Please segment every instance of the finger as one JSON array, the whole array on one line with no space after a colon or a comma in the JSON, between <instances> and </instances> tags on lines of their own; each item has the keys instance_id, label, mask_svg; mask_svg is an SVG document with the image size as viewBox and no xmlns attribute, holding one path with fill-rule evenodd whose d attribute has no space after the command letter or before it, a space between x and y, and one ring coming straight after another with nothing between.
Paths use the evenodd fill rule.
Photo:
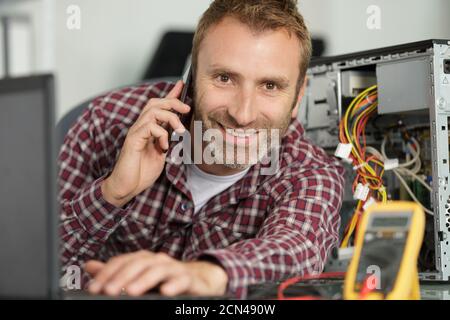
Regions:
<instances>
[{"instance_id":1,"label":"finger","mask_svg":"<svg viewBox=\"0 0 450 320\"><path fill-rule=\"evenodd\" d=\"M155 107L142 112L139 117L129 130L129 134L137 130L144 124L148 122L157 120L161 122L168 123L177 133L182 134L186 129L182 123L179 116L175 113L171 111L169 107L166 109L157 108Z\"/></svg>"},{"instance_id":2,"label":"finger","mask_svg":"<svg viewBox=\"0 0 450 320\"><path fill-rule=\"evenodd\" d=\"M148 122L159 122L160 126L166 127L168 123L170 127L179 134L183 134L186 130L180 119L178 115L170 111L159 109L153 109L155 110L150 110L145 113L142 118L137 121L135 125L136 127L135 131L144 124Z\"/></svg>"},{"instance_id":3,"label":"finger","mask_svg":"<svg viewBox=\"0 0 450 320\"><path fill-rule=\"evenodd\" d=\"M123 264L127 263L130 260L134 258L132 254L127 254L129 255L124 255L112 258L106 264L95 277L92 282L89 286L88 290L93 294L97 294L103 290L105 285L108 281L114 274L117 270L121 268Z\"/></svg>"},{"instance_id":4,"label":"finger","mask_svg":"<svg viewBox=\"0 0 450 320\"><path fill-rule=\"evenodd\" d=\"M161 100L160 109L171 110L184 114L189 112L191 109L191 107L177 99L167 99L167 98Z\"/></svg>"},{"instance_id":5,"label":"finger","mask_svg":"<svg viewBox=\"0 0 450 320\"><path fill-rule=\"evenodd\" d=\"M160 265L150 267L148 268L136 278L126 286L126 291L129 295L134 296L138 296L143 294L156 286L160 283L165 281L169 277L174 275L179 272L177 268L175 268L170 264L158 264Z\"/></svg>"},{"instance_id":6,"label":"finger","mask_svg":"<svg viewBox=\"0 0 450 320\"><path fill-rule=\"evenodd\" d=\"M139 150L141 150L149 143L149 139L152 137L158 140L161 149L165 151L169 149L169 142L168 131L159 125L153 122L149 122L142 125L134 134L131 138L139 140L137 141Z\"/></svg>"},{"instance_id":7,"label":"finger","mask_svg":"<svg viewBox=\"0 0 450 320\"><path fill-rule=\"evenodd\" d=\"M153 98L149 100L147 104L141 112L141 115L149 110L156 109L173 110L180 113L184 114L189 112L192 108L188 105L175 98Z\"/></svg>"},{"instance_id":8,"label":"finger","mask_svg":"<svg viewBox=\"0 0 450 320\"><path fill-rule=\"evenodd\" d=\"M179 117L174 113L169 111L163 110L155 110L155 115L157 120L166 123L168 123L173 130L180 134L183 134L186 130Z\"/></svg>"},{"instance_id":9,"label":"finger","mask_svg":"<svg viewBox=\"0 0 450 320\"><path fill-rule=\"evenodd\" d=\"M169 98L178 98L180 95L182 91L184 85L182 81L180 80L178 80L175 85L170 91L167 95L166 97Z\"/></svg>"},{"instance_id":10,"label":"finger","mask_svg":"<svg viewBox=\"0 0 450 320\"><path fill-rule=\"evenodd\" d=\"M121 269L117 271L106 285L105 288L105 292L109 295L120 295L122 288L124 288L133 280L137 277L143 272L150 266L154 263L153 259L147 257L137 260L132 260L125 264Z\"/></svg>"},{"instance_id":11,"label":"finger","mask_svg":"<svg viewBox=\"0 0 450 320\"><path fill-rule=\"evenodd\" d=\"M191 282L191 278L187 275L186 274L182 274L182 275L171 277L162 285L160 290L162 295L170 296L174 296L186 293L190 292L189 291Z\"/></svg>"},{"instance_id":12,"label":"finger","mask_svg":"<svg viewBox=\"0 0 450 320\"><path fill-rule=\"evenodd\" d=\"M183 134L186 130L179 117L179 116L174 113L170 111L160 109L158 110L154 110L153 112L155 117L157 121L158 121L164 124L163 125L167 124L175 131L180 134Z\"/></svg>"},{"instance_id":13,"label":"finger","mask_svg":"<svg viewBox=\"0 0 450 320\"><path fill-rule=\"evenodd\" d=\"M105 288L106 293L113 295L119 294L121 290L148 268L155 265L162 264L166 264L172 260L168 255L161 253L154 253L147 251L141 251L135 255L137 259L131 260L124 265L121 269L117 271L114 275L109 281Z\"/></svg>"},{"instance_id":14,"label":"finger","mask_svg":"<svg viewBox=\"0 0 450 320\"><path fill-rule=\"evenodd\" d=\"M105 265L105 263L95 260L91 260L87 262L86 263L84 266L85 271L89 273L91 276L95 277L95 276Z\"/></svg>"}]
</instances>

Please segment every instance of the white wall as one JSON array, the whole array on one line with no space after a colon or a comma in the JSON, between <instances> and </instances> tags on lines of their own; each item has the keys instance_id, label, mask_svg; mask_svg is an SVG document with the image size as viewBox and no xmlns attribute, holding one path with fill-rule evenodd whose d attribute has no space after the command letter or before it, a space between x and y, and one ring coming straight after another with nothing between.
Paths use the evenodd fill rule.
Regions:
<instances>
[{"instance_id":1,"label":"white wall","mask_svg":"<svg viewBox=\"0 0 450 320\"><path fill-rule=\"evenodd\" d=\"M75 2L81 8L81 30L70 30L66 29L66 7L76 1L70 0L56 0L56 68L59 81L59 99L60 105L59 116L68 111L71 107L85 99L108 89L138 81L142 76L163 32L168 28L185 29L194 29L197 21L209 1L164 0L166 1L146 0L79 0Z\"/></svg>"},{"instance_id":2,"label":"white wall","mask_svg":"<svg viewBox=\"0 0 450 320\"><path fill-rule=\"evenodd\" d=\"M410 42L435 38L450 39L450 0L328 0L328 9L331 13L331 27L328 33L329 49L327 53L332 54L338 54ZM381 26L380 30L369 30L366 23L369 16L365 10L371 5L376 5L380 8Z\"/></svg>"},{"instance_id":3,"label":"white wall","mask_svg":"<svg viewBox=\"0 0 450 320\"><path fill-rule=\"evenodd\" d=\"M15 23L11 36L12 50L15 55L10 57L12 65L10 71L13 76L17 76L32 73L40 73L54 71L53 22L53 13L52 6L54 0L0 0L0 16L23 16L25 15L29 17L29 24L21 22ZM0 76L3 76L4 70L0 66ZM0 32L2 31L0 25Z\"/></svg>"},{"instance_id":4,"label":"white wall","mask_svg":"<svg viewBox=\"0 0 450 320\"><path fill-rule=\"evenodd\" d=\"M9 1L0 0L0 15L8 11L27 11L32 13L35 29L35 71L53 70L57 77L57 100L58 104L57 117L59 118L77 104L106 90L139 81L156 46L162 33L169 28L185 29L194 29L199 17L209 4L210 0L34 0ZM450 0L299 0L301 10L312 33L323 37L329 42L326 54L331 55L432 38L450 38ZM68 6L73 4L78 5L81 10L81 30L69 30L66 25L68 15L66 11ZM369 30L366 25L368 17L366 10L368 6L375 4L381 8L381 30Z\"/></svg>"},{"instance_id":5,"label":"white wall","mask_svg":"<svg viewBox=\"0 0 450 320\"><path fill-rule=\"evenodd\" d=\"M330 31L333 30L333 20L332 18L333 14L331 9L330 11L330 3L333 1L340 1L338 0L299 0L299 10L303 16L306 23L309 29L313 36L322 38L328 41L331 33Z\"/></svg>"}]
</instances>

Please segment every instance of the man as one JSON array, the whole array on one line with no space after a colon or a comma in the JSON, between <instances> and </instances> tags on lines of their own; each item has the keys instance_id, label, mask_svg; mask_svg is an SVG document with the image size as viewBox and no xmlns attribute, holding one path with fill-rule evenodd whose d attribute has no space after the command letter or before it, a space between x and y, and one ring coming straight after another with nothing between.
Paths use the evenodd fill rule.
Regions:
<instances>
[{"instance_id":1,"label":"man","mask_svg":"<svg viewBox=\"0 0 450 320\"><path fill-rule=\"evenodd\" d=\"M339 213L343 189L343 169L337 161L305 139L303 129L296 117L305 86L305 76L311 53L310 36L294 0L215 0L201 18L194 39L192 58L194 93L190 106L178 100L184 83L160 83L123 89L97 98L69 132L60 153L60 186L62 254L63 270L74 264L84 267L84 285L93 293L140 295L156 287L162 295L229 295L245 299L249 284L321 272L331 247L338 241ZM222 140L215 141L213 156L218 161L193 164L175 163L170 156L176 144L170 142L170 131L190 133L192 143L196 142L195 121L201 121L203 134L209 129L217 129ZM261 174L269 165L258 156L256 165L248 156L253 143L259 145L263 131L280 131L281 145L277 154L278 166L273 174ZM244 150L246 163L221 161L225 155L225 145L233 151ZM193 115L183 123L177 114ZM192 145L204 151L208 144Z\"/></svg>"}]
</instances>

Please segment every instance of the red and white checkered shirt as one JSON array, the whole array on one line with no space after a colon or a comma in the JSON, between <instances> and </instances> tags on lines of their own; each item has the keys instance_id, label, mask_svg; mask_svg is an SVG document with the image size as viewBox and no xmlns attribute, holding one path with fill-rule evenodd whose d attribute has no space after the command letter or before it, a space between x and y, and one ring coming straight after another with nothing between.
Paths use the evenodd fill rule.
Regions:
<instances>
[{"instance_id":1,"label":"red and white checkered shirt","mask_svg":"<svg viewBox=\"0 0 450 320\"><path fill-rule=\"evenodd\" d=\"M248 284L279 280L291 276L318 273L322 271L330 250L338 242L339 217L344 185L343 168L336 159L329 156L320 148L311 144L304 136L304 130L297 120L293 121L282 141L279 170L274 175L262 175L260 171L265 165L259 163L251 167L244 177L226 190L210 199L206 205L195 215L191 193L187 188L184 165L167 162L164 170L154 185L141 193L123 208L118 208L106 202L102 196L100 184L112 171L128 131L150 98L163 97L173 88L173 83L161 82L122 89L102 95L93 101L67 134L58 158L61 216L60 227L63 273L71 264L80 266L89 259L106 260L120 254L144 249L154 252L164 252L179 260L195 260L206 259L217 262L224 268L229 278L227 293L233 297L246 298ZM83 275L83 287L88 279L88 275Z\"/></svg>"}]
</instances>

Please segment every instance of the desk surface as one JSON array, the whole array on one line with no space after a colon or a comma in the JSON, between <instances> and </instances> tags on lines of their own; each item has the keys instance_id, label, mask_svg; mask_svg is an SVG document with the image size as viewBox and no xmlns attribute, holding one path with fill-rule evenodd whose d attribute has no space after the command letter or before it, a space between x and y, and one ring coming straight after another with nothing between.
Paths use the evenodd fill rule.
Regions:
<instances>
[{"instance_id":1,"label":"desk surface","mask_svg":"<svg viewBox=\"0 0 450 320\"><path fill-rule=\"evenodd\" d=\"M422 300L450 300L450 283L437 283L428 282L424 283L421 283L420 288L421 296Z\"/></svg>"},{"instance_id":2,"label":"desk surface","mask_svg":"<svg viewBox=\"0 0 450 320\"><path fill-rule=\"evenodd\" d=\"M298 296L303 295L321 296L327 299L334 299L338 300L342 299L343 283L342 279L323 279L319 280L314 280L308 283L298 283L291 286L284 291L285 296ZM450 300L450 283L439 283L427 282L420 285L421 296L422 300ZM277 291L280 281L260 284L249 286L249 299L270 299L277 298ZM113 298L105 296L94 296L82 291L72 291L65 294L64 298L73 300L84 299L108 299L136 299L135 297L122 296ZM172 298L168 297L164 297L158 294L148 294L137 299L152 300L176 300L181 298L198 300L201 299L223 299L223 297L176 297Z\"/></svg>"},{"instance_id":3,"label":"desk surface","mask_svg":"<svg viewBox=\"0 0 450 320\"><path fill-rule=\"evenodd\" d=\"M330 299L342 299L343 284L343 280L332 279L334 280L315 280L314 285L303 283L295 284L286 289L284 293L286 296L299 295L298 293L301 292L301 295L318 295L326 297ZM421 300L450 300L450 283L425 282L420 284ZM249 289L249 298L254 299L277 298L277 290L279 283L267 283L251 286Z\"/></svg>"}]
</instances>

